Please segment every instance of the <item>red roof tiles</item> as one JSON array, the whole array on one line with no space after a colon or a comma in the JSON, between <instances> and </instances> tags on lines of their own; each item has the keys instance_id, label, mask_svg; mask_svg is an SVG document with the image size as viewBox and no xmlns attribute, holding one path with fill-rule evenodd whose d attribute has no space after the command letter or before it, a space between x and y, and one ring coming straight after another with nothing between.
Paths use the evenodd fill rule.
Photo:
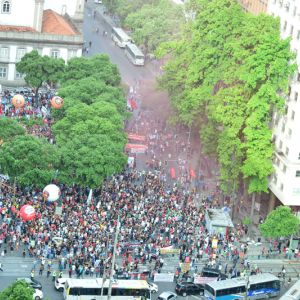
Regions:
<instances>
[{"instance_id":1,"label":"red roof tiles","mask_svg":"<svg viewBox=\"0 0 300 300\"><path fill-rule=\"evenodd\" d=\"M6 31L23 32L36 32L36 30L34 28L25 26L21 26L5 25L0 25L0 31Z\"/></svg>"}]
</instances>

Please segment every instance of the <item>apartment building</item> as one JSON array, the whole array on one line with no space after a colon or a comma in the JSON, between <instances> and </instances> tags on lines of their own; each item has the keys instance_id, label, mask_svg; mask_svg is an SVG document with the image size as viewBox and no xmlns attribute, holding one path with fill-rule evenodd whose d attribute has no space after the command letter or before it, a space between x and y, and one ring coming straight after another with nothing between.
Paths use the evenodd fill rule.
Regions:
<instances>
[{"instance_id":1,"label":"apartment building","mask_svg":"<svg viewBox=\"0 0 300 300\"><path fill-rule=\"evenodd\" d=\"M290 83L289 91L286 100L286 106L284 115L275 114L273 121L274 128L273 135L273 139L276 150L274 160L275 174L270 178L269 187L273 194L270 204L270 210L275 202L275 196L282 204L290 206L300 206L300 68ZM300 67L300 0L269 0L267 13L280 18L281 34L283 38L291 37L291 50L297 54L297 63Z\"/></svg>"}]
</instances>

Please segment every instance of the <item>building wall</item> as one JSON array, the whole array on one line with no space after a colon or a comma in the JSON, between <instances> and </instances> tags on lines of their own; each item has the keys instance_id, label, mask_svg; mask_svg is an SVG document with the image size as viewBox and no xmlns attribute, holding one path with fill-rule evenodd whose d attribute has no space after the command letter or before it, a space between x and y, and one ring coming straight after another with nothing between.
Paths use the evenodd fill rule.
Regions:
<instances>
[{"instance_id":1,"label":"building wall","mask_svg":"<svg viewBox=\"0 0 300 300\"><path fill-rule=\"evenodd\" d=\"M51 9L55 11L60 14L64 15L66 12L70 17L75 18L79 18L83 16L84 6L85 1L83 0L45 0L44 7L44 9Z\"/></svg>"},{"instance_id":2,"label":"building wall","mask_svg":"<svg viewBox=\"0 0 300 300\"><path fill-rule=\"evenodd\" d=\"M0 25L26 26L33 27L34 27L34 16L35 0L0 0L1 7L0 12ZM3 6L5 1L8 1L10 5L10 11L9 13L3 12Z\"/></svg>"},{"instance_id":3,"label":"building wall","mask_svg":"<svg viewBox=\"0 0 300 300\"><path fill-rule=\"evenodd\" d=\"M238 0L243 8L245 10L256 15L260 14L261 13L265 13L267 10L268 0Z\"/></svg>"},{"instance_id":4,"label":"building wall","mask_svg":"<svg viewBox=\"0 0 300 300\"><path fill-rule=\"evenodd\" d=\"M300 206L300 116L300 70L298 70L295 76L290 82L290 87L289 92L286 98L286 106L285 113L280 114L276 113L273 119L273 137L276 151L274 159L275 174L270 179L270 189L283 204L293 206ZM282 38L291 37L291 50L297 54L297 63L300 67L300 1L296 0L270 0L268 7L268 13L274 16L280 18L281 34Z\"/></svg>"},{"instance_id":5,"label":"building wall","mask_svg":"<svg viewBox=\"0 0 300 300\"><path fill-rule=\"evenodd\" d=\"M22 33L0 33L0 84L7 86L16 86L24 84L23 78L16 72L16 63L21 60L22 56L34 49L38 51L42 55L46 55L54 57L57 53L57 58L62 58L66 61L73 57L78 57L82 56L82 47L83 43L82 36L59 36L42 34ZM5 70L5 76L3 76L3 67Z\"/></svg>"}]
</instances>

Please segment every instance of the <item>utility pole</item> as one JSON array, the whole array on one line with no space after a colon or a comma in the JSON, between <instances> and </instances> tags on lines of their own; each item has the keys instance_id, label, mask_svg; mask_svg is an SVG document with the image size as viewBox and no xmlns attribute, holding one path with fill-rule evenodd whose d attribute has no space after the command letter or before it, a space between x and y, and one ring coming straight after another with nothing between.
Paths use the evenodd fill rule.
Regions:
<instances>
[{"instance_id":1,"label":"utility pole","mask_svg":"<svg viewBox=\"0 0 300 300\"><path fill-rule=\"evenodd\" d=\"M254 214L255 200L256 193L254 191L252 194L251 208L250 217L251 224L250 222L250 234L249 234L253 239L253 233L254 223L253 225L254 221L253 223Z\"/></svg>"},{"instance_id":2,"label":"utility pole","mask_svg":"<svg viewBox=\"0 0 300 300\"><path fill-rule=\"evenodd\" d=\"M117 226L115 235L114 244L113 250L112 263L110 274L109 284L108 295L107 299L110 300L111 300L112 288L112 282L114 273L114 269L116 254L117 245L118 241L118 237L120 229L120 214L118 214L117 223L116 227Z\"/></svg>"}]
</instances>

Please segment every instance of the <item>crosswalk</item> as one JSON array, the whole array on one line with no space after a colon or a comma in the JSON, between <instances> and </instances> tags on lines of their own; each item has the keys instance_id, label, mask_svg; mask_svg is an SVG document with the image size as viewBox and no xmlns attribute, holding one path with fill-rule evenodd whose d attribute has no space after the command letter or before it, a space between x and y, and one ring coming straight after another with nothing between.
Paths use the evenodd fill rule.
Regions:
<instances>
[{"instance_id":1,"label":"crosswalk","mask_svg":"<svg viewBox=\"0 0 300 300\"><path fill-rule=\"evenodd\" d=\"M32 270L34 260L30 258L14 257L4 257L6 258L0 260L3 265L3 272L0 272L0 277L7 276L29 277L30 276L31 268Z\"/></svg>"}]
</instances>

